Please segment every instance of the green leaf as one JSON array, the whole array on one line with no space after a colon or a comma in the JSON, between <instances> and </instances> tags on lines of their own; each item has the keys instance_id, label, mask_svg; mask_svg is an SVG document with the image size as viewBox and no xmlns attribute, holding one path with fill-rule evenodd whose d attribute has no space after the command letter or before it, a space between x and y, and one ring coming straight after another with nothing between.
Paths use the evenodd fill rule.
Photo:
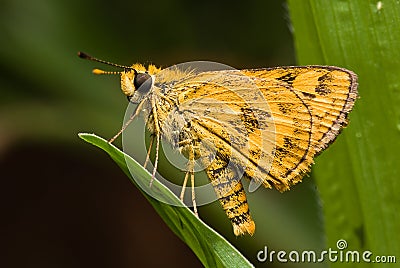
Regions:
<instances>
[{"instance_id":1,"label":"green leaf","mask_svg":"<svg viewBox=\"0 0 400 268\"><path fill-rule=\"evenodd\" d=\"M400 215L397 211L400 203L400 167L398 158L400 150L400 60L400 1L343 0L339 1L315 0L288 0L295 37L295 44L299 65L313 64L341 66L354 71L359 77L359 89L360 99L356 101L355 108L350 115L350 123L332 146L317 159L313 172L317 182L324 208L326 232L329 246L336 250L336 241L346 238L349 250L369 250L373 253L372 260L377 255L395 255L400 253L400 242L398 233L400 229ZM346 265L356 267L356 263L347 264L338 262L331 265L336 267ZM370 263L370 267L387 267L380 263Z\"/></svg>"},{"instance_id":2,"label":"green leaf","mask_svg":"<svg viewBox=\"0 0 400 268\"><path fill-rule=\"evenodd\" d=\"M105 140L93 134L80 133L79 137L105 151L113 159L129 178L134 185L139 189L173 232L183 240L195 253L205 267L254 267L251 263L225 239L199 219L190 209L183 205L179 198L166 187L155 179L150 187L151 174L132 158ZM149 192L154 193L166 202L161 202L148 194Z\"/></svg>"}]
</instances>

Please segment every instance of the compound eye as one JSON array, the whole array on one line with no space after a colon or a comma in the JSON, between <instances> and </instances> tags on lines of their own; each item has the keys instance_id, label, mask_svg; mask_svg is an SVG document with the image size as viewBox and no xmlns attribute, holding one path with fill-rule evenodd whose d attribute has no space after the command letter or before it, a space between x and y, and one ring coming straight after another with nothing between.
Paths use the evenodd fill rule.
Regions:
<instances>
[{"instance_id":1,"label":"compound eye","mask_svg":"<svg viewBox=\"0 0 400 268\"><path fill-rule=\"evenodd\" d=\"M151 77L149 74L145 73L137 73L134 78L134 85L136 89L137 90L141 93L144 94L148 93L150 91L152 84Z\"/></svg>"}]
</instances>

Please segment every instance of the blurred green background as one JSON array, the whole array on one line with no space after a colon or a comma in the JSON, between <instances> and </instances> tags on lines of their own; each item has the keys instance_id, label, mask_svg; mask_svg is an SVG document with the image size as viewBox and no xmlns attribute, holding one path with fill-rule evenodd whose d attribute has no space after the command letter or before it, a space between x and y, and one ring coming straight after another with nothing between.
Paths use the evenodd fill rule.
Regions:
<instances>
[{"instance_id":1,"label":"blurred green background","mask_svg":"<svg viewBox=\"0 0 400 268\"><path fill-rule=\"evenodd\" d=\"M94 63L80 60L75 54L81 50L100 58L128 66L134 62L151 63L165 67L186 61L205 60L223 63L236 68L248 68L295 64L293 42L290 30L289 15L284 1L185 1L181 0L161 1L97 1L3 0L0 4L0 28L1 32L0 59L1 76L0 85L0 150L2 222L2 254L0 262L2 267L123 267L160 265L180 267L202 266L191 250L172 233L121 171L103 152L85 143L76 136L80 132L92 132L109 139L120 129L127 103L120 90L118 77L91 75L92 67L108 68ZM257 225L256 234L252 237L234 237L231 226L219 204L215 203L200 208L200 217L228 239L248 258L255 264L257 252L267 246L271 250L323 249L325 245L321 215L315 184L312 179L306 177L304 181L285 194L263 189L249 195L250 208ZM269 267L302 267L294 264L269 264ZM168 177L168 163L162 162L160 170ZM321 263L311 267L326 267Z\"/></svg>"}]
</instances>

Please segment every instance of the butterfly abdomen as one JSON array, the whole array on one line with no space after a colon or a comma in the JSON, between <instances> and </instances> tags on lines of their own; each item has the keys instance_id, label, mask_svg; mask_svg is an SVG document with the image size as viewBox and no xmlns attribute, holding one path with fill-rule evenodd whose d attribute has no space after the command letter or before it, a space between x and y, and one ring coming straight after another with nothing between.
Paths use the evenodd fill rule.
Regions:
<instances>
[{"instance_id":1,"label":"butterfly abdomen","mask_svg":"<svg viewBox=\"0 0 400 268\"><path fill-rule=\"evenodd\" d=\"M232 163L228 163L217 154L214 160L206 169L207 174L212 184L216 194L225 212L233 226L234 233L236 236L248 233L253 236L255 229L255 224L250 215L246 194L240 179L239 171Z\"/></svg>"}]
</instances>

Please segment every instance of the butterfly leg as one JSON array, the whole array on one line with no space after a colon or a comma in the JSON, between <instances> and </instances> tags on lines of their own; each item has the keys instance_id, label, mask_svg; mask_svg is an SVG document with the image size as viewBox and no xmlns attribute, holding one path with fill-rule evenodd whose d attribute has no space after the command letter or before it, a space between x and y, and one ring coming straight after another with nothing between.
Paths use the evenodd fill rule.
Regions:
<instances>
[{"instance_id":1,"label":"butterfly leg","mask_svg":"<svg viewBox=\"0 0 400 268\"><path fill-rule=\"evenodd\" d=\"M146 157L145 161L143 165L143 166L145 169L150 159L150 156L152 148L154 141L154 136L155 138L154 134L151 134L150 142Z\"/></svg>"},{"instance_id":2,"label":"butterfly leg","mask_svg":"<svg viewBox=\"0 0 400 268\"><path fill-rule=\"evenodd\" d=\"M187 171L185 175L184 181L182 187L181 193L180 195L180 199L183 203L185 191L189 175L189 171Z\"/></svg>"},{"instance_id":3,"label":"butterfly leg","mask_svg":"<svg viewBox=\"0 0 400 268\"><path fill-rule=\"evenodd\" d=\"M195 215L198 216L197 207L195 197L195 186L194 167L194 150L192 146L190 146L189 155L189 160L187 165L187 169L182 187L181 193L180 196L180 200L183 202L186 187L188 179L190 173L191 183L191 190L192 200L193 210Z\"/></svg>"},{"instance_id":4,"label":"butterfly leg","mask_svg":"<svg viewBox=\"0 0 400 268\"><path fill-rule=\"evenodd\" d=\"M152 175L149 186L152 187L152 184L154 180L158 165L159 155L160 138L160 136L158 132L156 135L156 153L155 157L154 166L153 170Z\"/></svg>"},{"instance_id":5,"label":"butterfly leg","mask_svg":"<svg viewBox=\"0 0 400 268\"><path fill-rule=\"evenodd\" d=\"M210 179L216 194L221 204L232 224L234 233L236 236L245 234L246 232L253 236L255 229L255 224L250 214L246 194L240 179L237 168L230 164L229 164L217 154L213 162L208 166L206 171L209 178Z\"/></svg>"},{"instance_id":6,"label":"butterfly leg","mask_svg":"<svg viewBox=\"0 0 400 268\"><path fill-rule=\"evenodd\" d=\"M152 99L151 100L151 106L153 111L154 129L154 135L156 135L156 153L155 157L154 166L151 179L150 181L150 185L149 186L151 187L154 180L158 165L159 156L160 138L161 133L160 128L159 122L157 114L156 104L156 100L154 98Z\"/></svg>"},{"instance_id":7,"label":"butterfly leg","mask_svg":"<svg viewBox=\"0 0 400 268\"><path fill-rule=\"evenodd\" d=\"M123 132L136 117L138 116L142 109L142 107L144 104L144 102L140 102L142 103L139 103L134 112L130 117L127 122L126 122L118 133L108 141L109 144L113 143Z\"/></svg>"},{"instance_id":8,"label":"butterfly leg","mask_svg":"<svg viewBox=\"0 0 400 268\"><path fill-rule=\"evenodd\" d=\"M196 203L195 194L195 186L194 173L193 171L189 172L191 173L191 181L192 197L192 204L193 206L194 214L198 217L197 207Z\"/></svg>"}]
</instances>

